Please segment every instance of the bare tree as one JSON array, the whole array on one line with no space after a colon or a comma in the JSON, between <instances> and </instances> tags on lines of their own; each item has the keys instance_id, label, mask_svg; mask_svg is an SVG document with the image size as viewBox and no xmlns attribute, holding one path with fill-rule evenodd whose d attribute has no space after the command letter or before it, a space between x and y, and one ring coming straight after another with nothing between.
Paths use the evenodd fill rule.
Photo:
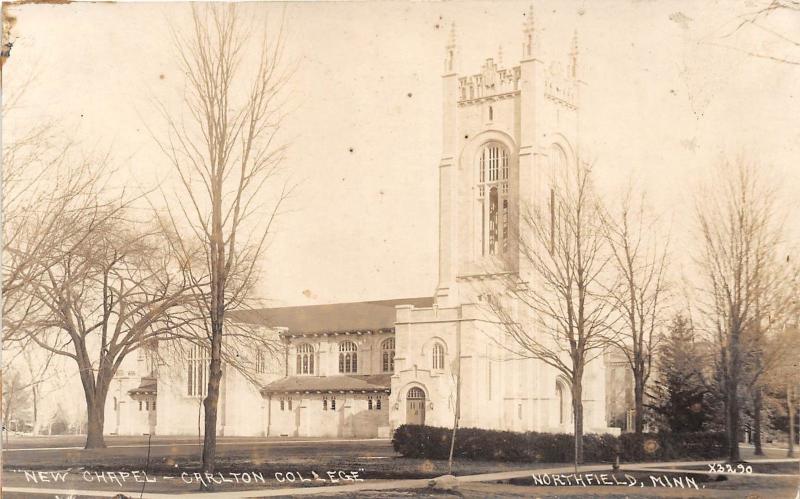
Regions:
<instances>
[{"instance_id":1,"label":"bare tree","mask_svg":"<svg viewBox=\"0 0 800 499\"><path fill-rule=\"evenodd\" d=\"M192 6L192 30L185 37L175 32L175 43L181 68L187 77L183 106L189 120L176 118L165 106L161 108L169 130L168 138L157 141L179 175L181 190L168 215L177 232L188 226L194 240L202 245L204 266L190 269L196 283L196 301L203 317L204 343L210 353L210 362L207 393L204 403L205 423L202 461L204 472L213 472L216 452L217 410L225 347L223 339L230 331L226 316L228 311L245 305L257 278L258 263L262 257L279 208L290 192L288 184L279 177L286 146L276 144L282 118L280 96L289 76L282 61L283 33L261 33L259 50L254 60L248 59L248 34L242 27L242 20L235 5ZM187 253L193 244L185 241Z\"/></svg>"},{"instance_id":2,"label":"bare tree","mask_svg":"<svg viewBox=\"0 0 800 499\"><path fill-rule=\"evenodd\" d=\"M796 330L787 326L796 318L797 310L794 298L797 290L793 285L792 275L796 275L796 271L787 265L774 268L777 275L773 291L766 301L760 299L756 303L756 318L753 324L745 330L742 337L743 365L743 378L746 391L752 401L753 417L753 430L752 439L756 455L763 455L761 436L762 431L763 390L775 372L781 373L785 376L789 376L791 362L800 355L795 343L797 338L790 334ZM788 272L781 272L783 266Z\"/></svg>"},{"instance_id":3,"label":"bare tree","mask_svg":"<svg viewBox=\"0 0 800 499\"><path fill-rule=\"evenodd\" d=\"M696 204L696 212L701 246L696 259L701 280L702 310L709 323L716 344L725 409L726 428L729 442L729 461L739 461L740 392L744 378L744 367L748 352L747 333L760 326L763 315L759 308L778 296L783 282L783 273L777 253L782 237L776 190L763 179L755 165L740 158L732 162L723 161L719 164L711 184L703 188Z\"/></svg>"},{"instance_id":4,"label":"bare tree","mask_svg":"<svg viewBox=\"0 0 800 499\"><path fill-rule=\"evenodd\" d=\"M2 407L0 407L0 412L2 412L2 423L5 430L6 442L8 439L8 435L11 430L10 424L13 417L19 418L23 412L27 410L30 403L30 393L26 390L27 384L23 379L22 374L19 370L6 368L3 369L2 386Z\"/></svg>"},{"instance_id":5,"label":"bare tree","mask_svg":"<svg viewBox=\"0 0 800 499\"><path fill-rule=\"evenodd\" d=\"M601 209L592 187L590 171L585 165L578 165L568 172L564 172L555 179L550 207L535 206L523 207L520 214L519 246L520 250L519 272L505 274L502 297L489 300L491 315L513 339L514 353L522 357L536 358L558 370L570 382L575 440L575 464L583 462L583 377L587 365L603 354L609 328L610 310L601 280L610 260L601 222Z\"/></svg>"},{"instance_id":6,"label":"bare tree","mask_svg":"<svg viewBox=\"0 0 800 499\"><path fill-rule=\"evenodd\" d=\"M604 219L608 244L613 256L612 260L616 278L608 291L608 297L611 306L622 320L616 321L615 334L610 340L625 356L634 380L635 433L639 435L643 433L644 417L644 396L659 338L657 331L663 322L663 315L666 299L666 282L668 235L656 232L656 220L648 213L646 197L644 193L634 202L630 185L616 210L605 214Z\"/></svg>"},{"instance_id":7,"label":"bare tree","mask_svg":"<svg viewBox=\"0 0 800 499\"><path fill-rule=\"evenodd\" d=\"M101 172L92 168L88 160L76 157L73 144L65 139L53 123L47 122L28 127L14 127L4 136L2 160L3 268L3 314L4 339L21 326L32 307L29 294L21 292L34 276L33 271L42 272L58 253L68 252L65 241L81 242L70 234L85 227L84 221L97 214L99 198L93 195L100 182ZM3 102L3 120L12 120L24 92L16 92Z\"/></svg>"},{"instance_id":8,"label":"bare tree","mask_svg":"<svg viewBox=\"0 0 800 499\"><path fill-rule=\"evenodd\" d=\"M25 291L36 304L35 313L25 321L24 326L14 331L10 340L30 341L49 352L72 359L77 365L85 397L88 420L87 448L105 447L103 435L105 401L111 381L126 356L151 342L180 336L182 326L193 321L193 315L186 311L192 300L190 289L194 284L186 277L186 261L178 259L169 239L159 230L147 232L144 225L125 219L126 211L104 206L98 209L97 216L83 221L81 230L73 229L69 239L62 242L71 251L58 253L43 264L43 268L35 267Z\"/></svg>"},{"instance_id":9,"label":"bare tree","mask_svg":"<svg viewBox=\"0 0 800 499\"><path fill-rule=\"evenodd\" d=\"M39 349L30 341L24 343L15 341L7 345L3 352L5 358L4 365L4 370L24 374L24 383L17 382L14 389L30 391L27 396L31 404L32 413L31 417L33 424L33 433L38 435L41 421L39 410L39 403L42 385L63 375L59 369L53 367L53 362L55 355L51 352ZM24 369L20 368L20 364L24 364Z\"/></svg>"}]
</instances>

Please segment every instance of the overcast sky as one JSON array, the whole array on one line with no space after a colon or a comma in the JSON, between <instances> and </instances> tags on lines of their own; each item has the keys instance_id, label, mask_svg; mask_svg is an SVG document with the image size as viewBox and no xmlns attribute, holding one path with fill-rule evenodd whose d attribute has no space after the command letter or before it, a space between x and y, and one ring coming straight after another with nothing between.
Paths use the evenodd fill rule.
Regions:
<instances>
[{"instance_id":1,"label":"overcast sky","mask_svg":"<svg viewBox=\"0 0 800 499\"><path fill-rule=\"evenodd\" d=\"M517 65L521 53L522 23L530 2L388 3L338 3L246 4L247 19L272 26L285 14L287 58L299 64L291 83L290 112L283 129L290 146L286 163L299 183L265 261L268 270L261 294L276 304L292 305L432 295L436 284L437 169L441 139L441 76L445 42L452 22L456 24L461 73L477 73L486 57L496 57L501 46L504 65ZM634 174L666 218L675 220L679 240L690 213L692 188L721 155L745 154L779 174L788 192L797 192L800 181L800 103L797 95L800 67L748 55L747 51L800 60L800 54L776 33L800 39L800 17L779 13L734 32L743 15L756 9L756 2L605 1L597 2L535 2L535 18L543 52L566 63L572 33L578 30L584 86L581 107L581 142L595 164L601 187L610 192ZM13 50L2 77L6 94L35 74L15 121L3 121L5 132L35 120L54 119L87 150L108 151L129 176L128 182L153 186L170 166L158 152L148 128L158 133L164 122L152 112L154 99L177 106L184 80L175 63L168 27L185 28L190 10L185 4L119 4L73 3L64 5L19 5L8 8L18 18L12 30Z\"/></svg>"}]
</instances>

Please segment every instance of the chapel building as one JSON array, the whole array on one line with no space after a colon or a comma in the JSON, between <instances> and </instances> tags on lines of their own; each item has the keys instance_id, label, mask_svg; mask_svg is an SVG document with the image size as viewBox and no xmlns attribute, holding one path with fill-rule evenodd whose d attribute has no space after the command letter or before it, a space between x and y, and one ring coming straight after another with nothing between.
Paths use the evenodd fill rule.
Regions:
<instances>
[{"instance_id":1,"label":"chapel building","mask_svg":"<svg viewBox=\"0 0 800 499\"><path fill-rule=\"evenodd\" d=\"M280 356L254 351L255 376L246 377L228 367L223 377L219 414L221 435L360 437L387 437L401 424L451 426L460 405L459 426L521 431L572 432L569 381L541 360L519 356L503 328L486 320L486 302L501 294L504 275L528 272L515 240L521 206L552 203L555 176L579 161L577 148L580 79L577 39L558 56L544 60L531 10L523 29L522 58L514 65L504 65L500 58L486 58L478 74L460 74L457 66L458 52L453 29L446 47L443 76L443 147L438 165L439 205L438 285L430 297L324 305L273 308L232 313L235 320L259 326L284 346ZM193 347L184 364L151 368L141 358L136 371L121 369L106 411L107 431L114 433L198 434L209 361L200 347ZM602 358L589 363L584 374L584 427L586 432L617 432L606 423L606 366Z\"/></svg>"}]
</instances>

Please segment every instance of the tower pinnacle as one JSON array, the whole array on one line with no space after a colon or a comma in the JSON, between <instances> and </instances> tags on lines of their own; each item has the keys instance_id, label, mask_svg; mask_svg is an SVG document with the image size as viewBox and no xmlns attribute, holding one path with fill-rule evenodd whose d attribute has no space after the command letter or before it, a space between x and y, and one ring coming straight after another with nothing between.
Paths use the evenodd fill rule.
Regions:
<instances>
[{"instance_id":1,"label":"tower pinnacle","mask_svg":"<svg viewBox=\"0 0 800 499\"><path fill-rule=\"evenodd\" d=\"M533 4L530 5L523 27L523 59L525 59L533 57L535 49L535 32L534 17Z\"/></svg>"},{"instance_id":2,"label":"tower pinnacle","mask_svg":"<svg viewBox=\"0 0 800 499\"><path fill-rule=\"evenodd\" d=\"M578 71L577 67L579 54L578 37L577 29L576 29L573 36L572 41L570 55L570 74L573 79L578 79L578 74L577 76Z\"/></svg>"},{"instance_id":3,"label":"tower pinnacle","mask_svg":"<svg viewBox=\"0 0 800 499\"><path fill-rule=\"evenodd\" d=\"M444 67L446 73L454 72L455 68L456 37L455 28L455 23L452 23L450 33L448 37L448 41L446 46L445 69Z\"/></svg>"}]
</instances>

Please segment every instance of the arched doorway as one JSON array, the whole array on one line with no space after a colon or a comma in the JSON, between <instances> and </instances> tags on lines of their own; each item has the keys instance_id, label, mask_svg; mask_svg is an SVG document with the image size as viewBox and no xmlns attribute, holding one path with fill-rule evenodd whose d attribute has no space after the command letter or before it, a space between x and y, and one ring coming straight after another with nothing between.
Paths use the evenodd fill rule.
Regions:
<instances>
[{"instance_id":1,"label":"arched doorway","mask_svg":"<svg viewBox=\"0 0 800 499\"><path fill-rule=\"evenodd\" d=\"M408 424L425 425L425 393L420 387L411 387L407 393L406 399L407 403L407 410L406 423Z\"/></svg>"}]
</instances>

